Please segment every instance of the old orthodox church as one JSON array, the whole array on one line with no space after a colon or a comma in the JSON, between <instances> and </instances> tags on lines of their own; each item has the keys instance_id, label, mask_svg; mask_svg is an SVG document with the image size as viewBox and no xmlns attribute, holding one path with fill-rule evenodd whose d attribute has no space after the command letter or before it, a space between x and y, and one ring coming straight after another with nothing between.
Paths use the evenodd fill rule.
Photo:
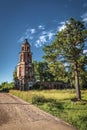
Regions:
<instances>
[{"instance_id":1,"label":"old orthodox church","mask_svg":"<svg viewBox=\"0 0 87 130\"><path fill-rule=\"evenodd\" d=\"M30 45L28 41L27 40L26 38L24 42L22 45L21 52L18 54L20 54L19 57L19 62L17 66L17 75L16 84L16 88L22 90L26 90L30 89L30 86L31 88L34 81L34 66L32 62L32 54L30 49Z\"/></svg>"}]
</instances>

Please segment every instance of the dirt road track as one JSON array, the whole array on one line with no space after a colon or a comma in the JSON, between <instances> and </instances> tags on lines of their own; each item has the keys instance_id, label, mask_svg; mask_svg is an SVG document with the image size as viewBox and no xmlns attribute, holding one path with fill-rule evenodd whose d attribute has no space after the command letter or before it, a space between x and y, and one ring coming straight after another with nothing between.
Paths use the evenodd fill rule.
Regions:
<instances>
[{"instance_id":1,"label":"dirt road track","mask_svg":"<svg viewBox=\"0 0 87 130\"><path fill-rule=\"evenodd\" d=\"M0 93L0 130L75 130L75 129L66 123L61 120L54 117L49 114L46 113L34 106L14 96L10 95L6 93Z\"/></svg>"}]
</instances>

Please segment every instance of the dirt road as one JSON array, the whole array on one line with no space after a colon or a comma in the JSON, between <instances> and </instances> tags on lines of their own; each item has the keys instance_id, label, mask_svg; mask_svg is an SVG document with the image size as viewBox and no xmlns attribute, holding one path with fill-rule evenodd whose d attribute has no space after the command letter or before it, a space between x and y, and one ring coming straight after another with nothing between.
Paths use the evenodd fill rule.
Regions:
<instances>
[{"instance_id":1,"label":"dirt road","mask_svg":"<svg viewBox=\"0 0 87 130\"><path fill-rule=\"evenodd\" d=\"M46 113L34 106L14 96L12 96L6 93L0 93L0 130L75 130L75 129L66 123L62 121L61 120L54 117L49 114Z\"/></svg>"}]
</instances>

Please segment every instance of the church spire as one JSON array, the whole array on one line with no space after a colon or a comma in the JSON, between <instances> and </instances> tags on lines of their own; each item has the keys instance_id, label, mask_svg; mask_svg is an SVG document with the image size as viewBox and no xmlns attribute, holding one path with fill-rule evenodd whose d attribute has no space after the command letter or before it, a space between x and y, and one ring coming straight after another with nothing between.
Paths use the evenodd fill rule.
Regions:
<instances>
[{"instance_id":1,"label":"church spire","mask_svg":"<svg viewBox=\"0 0 87 130\"><path fill-rule=\"evenodd\" d=\"M28 39L27 38L23 41L26 43L28 43Z\"/></svg>"}]
</instances>

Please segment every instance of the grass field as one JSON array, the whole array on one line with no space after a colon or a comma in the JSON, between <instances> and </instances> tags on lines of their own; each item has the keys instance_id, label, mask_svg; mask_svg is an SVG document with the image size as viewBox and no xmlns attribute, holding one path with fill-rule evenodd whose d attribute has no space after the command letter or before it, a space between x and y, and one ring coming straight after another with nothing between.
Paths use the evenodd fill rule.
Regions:
<instances>
[{"instance_id":1,"label":"grass field","mask_svg":"<svg viewBox=\"0 0 87 130\"><path fill-rule=\"evenodd\" d=\"M41 91L37 90L39 91L34 90L26 91L27 92L21 91L11 90L10 93L17 96L30 103L32 103L36 105L41 109L42 109L47 112L50 113L55 116L62 119L67 122L74 126L75 127L79 130L87 130L87 90L83 90L81 91L82 97L82 101L78 101L78 102L71 100L75 98L75 91L73 90L45 90Z\"/></svg>"}]
</instances>

